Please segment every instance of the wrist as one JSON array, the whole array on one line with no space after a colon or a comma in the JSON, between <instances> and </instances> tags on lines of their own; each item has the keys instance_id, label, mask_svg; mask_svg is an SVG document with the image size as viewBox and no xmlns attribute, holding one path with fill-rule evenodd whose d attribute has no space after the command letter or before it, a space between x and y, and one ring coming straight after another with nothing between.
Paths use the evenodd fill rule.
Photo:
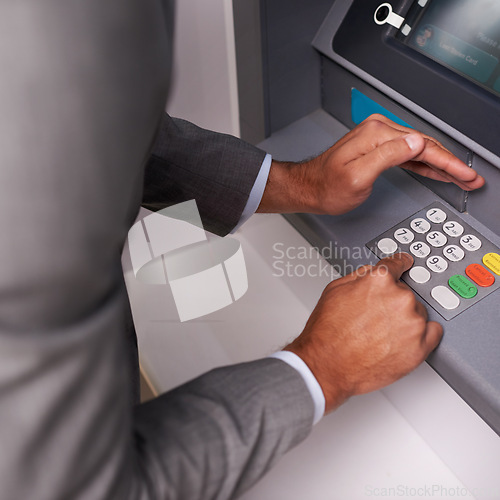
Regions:
<instances>
[{"instance_id":1,"label":"wrist","mask_svg":"<svg viewBox=\"0 0 500 500\"><path fill-rule=\"evenodd\" d=\"M260 204L257 211L263 213L320 213L319 208L317 191L315 184L311 162L296 163L292 162L284 162L273 160L265 190Z\"/></svg>"},{"instance_id":2,"label":"wrist","mask_svg":"<svg viewBox=\"0 0 500 500\"><path fill-rule=\"evenodd\" d=\"M323 353L315 352L314 347L300 342L300 337L283 349L289 351L295 354L302 359L314 376L320 386L325 398L325 414L334 410L343 404L354 392L347 388L347 384L343 379L342 374L334 374L331 368L332 364L331 361L327 363L322 362Z\"/></svg>"},{"instance_id":3,"label":"wrist","mask_svg":"<svg viewBox=\"0 0 500 500\"><path fill-rule=\"evenodd\" d=\"M279 359L295 369L301 376L312 398L314 406L314 410L313 425L319 422L325 413L325 398L321 387L312 372L303 360L293 352L286 350L281 350L269 356L273 358Z\"/></svg>"}]
</instances>

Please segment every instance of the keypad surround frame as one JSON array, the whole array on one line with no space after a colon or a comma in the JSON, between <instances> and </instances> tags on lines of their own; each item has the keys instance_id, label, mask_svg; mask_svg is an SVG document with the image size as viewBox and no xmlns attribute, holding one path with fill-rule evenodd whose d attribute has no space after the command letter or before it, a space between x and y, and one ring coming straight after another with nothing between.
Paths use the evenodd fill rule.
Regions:
<instances>
[{"instance_id":1,"label":"keypad surround frame","mask_svg":"<svg viewBox=\"0 0 500 500\"><path fill-rule=\"evenodd\" d=\"M392 239L397 245L396 253L401 251L409 253L413 256L415 261L413 267L420 266L430 271L431 277L426 283L418 283L411 279L408 271L403 274L401 278L408 285L428 304L446 320L451 320L484 298L497 290L500 286L500 277L488 269L495 279L494 284L488 287L479 286L470 278L466 275L465 270L470 264L479 264L486 267L482 261L483 256L491 252L500 253L500 249L465 221L461 217L441 203L436 202L427 206L380 234L365 244L379 259L389 256L381 251L377 245L380 240L386 238ZM438 273L431 270L426 263L428 259L437 256L443 258L443 249L452 244L456 245L466 251L463 259L459 261L452 261L445 258L448 266L445 271ZM429 245L426 236L433 231L444 233L443 224L454 220L463 226L464 230L461 236L452 236L445 233L448 241L444 246L436 247ZM448 279L457 274L464 276L475 285L478 290L477 296L469 299L461 297L449 286ZM446 287L459 298L461 304L456 308L451 310L443 308L431 295L432 290L439 285ZM468 250L459 243L462 235L473 235L481 240L481 248L475 251ZM424 257L415 256L410 251L410 245L416 242L423 242L430 247L430 254ZM430 229L424 233L416 233L410 226L411 221L418 218L422 218L430 222ZM397 240L394 236L395 231L400 228L406 228L414 234L412 241L405 243ZM429 220L426 215L431 209L441 209L446 215L446 221L437 223Z\"/></svg>"}]
</instances>

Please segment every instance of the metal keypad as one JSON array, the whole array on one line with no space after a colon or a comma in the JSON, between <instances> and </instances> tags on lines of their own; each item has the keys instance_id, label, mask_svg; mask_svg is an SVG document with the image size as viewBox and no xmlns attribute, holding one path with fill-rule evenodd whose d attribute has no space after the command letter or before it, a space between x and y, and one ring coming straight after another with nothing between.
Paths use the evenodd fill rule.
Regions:
<instances>
[{"instance_id":1,"label":"metal keypad","mask_svg":"<svg viewBox=\"0 0 500 500\"><path fill-rule=\"evenodd\" d=\"M401 279L406 283L444 318L450 320L474 304L500 287L500 249L442 204L436 202L421 210L367 243L367 247L380 258L386 257L400 251L410 253L415 259L414 265L409 271L404 273Z\"/></svg>"}]
</instances>

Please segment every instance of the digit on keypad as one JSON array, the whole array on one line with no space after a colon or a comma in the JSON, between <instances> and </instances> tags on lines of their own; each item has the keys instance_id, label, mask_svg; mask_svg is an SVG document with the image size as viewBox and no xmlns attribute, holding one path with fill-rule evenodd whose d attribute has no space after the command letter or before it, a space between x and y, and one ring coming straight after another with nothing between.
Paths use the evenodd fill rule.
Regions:
<instances>
[{"instance_id":1,"label":"digit on keypad","mask_svg":"<svg viewBox=\"0 0 500 500\"><path fill-rule=\"evenodd\" d=\"M450 236L454 237L458 237L462 235L464 231L464 227L462 225L455 221L450 221L443 224L443 228L444 232Z\"/></svg>"},{"instance_id":2,"label":"digit on keypad","mask_svg":"<svg viewBox=\"0 0 500 500\"><path fill-rule=\"evenodd\" d=\"M427 262L427 267L432 271L436 273L443 273L448 267L448 263L442 258L438 256L428 257L426 264Z\"/></svg>"},{"instance_id":3,"label":"digit on keypad","mask_svg":"<svg viewBox=\"0 0 500 500\"><path fill-rule=\"evenodd\" d=\"M477 237L475 235L469 234L468 235L464 235L460 240L460 244L467 250L472 251L476 251L481 248L482 244L481 240Z\"/></svg>"},{"instance_id":4,"label":"digit on keypad","mask_svg":"<svg viewBox=\"0 0 500 500\"><path fill-rule=\"evenodd\" d=\"M442 210L438 208L434 208L427 211L426 216L430 221L436 223L440 223L444 222L447 218L447 217L446 213Z\"/></svg>"},{"instance_id":5,"label":"digit on keypad","mask_svg":"<svg viewBox=\"0 0 500 500\"><path fill-rule=\"evenodd\" d=\"M426 257L430 254L431 250L429 246L426 243L422 242L415 242L410 245L410 252L416 257L422 258Z\"/></svg>"},{"instance_id":6,"label":"digit on keypad","mask_svg":"<svg viewBox=\"0 0 500 500\"><path fill-rule=\"evenodd\" d=\"M396 240L400 242L400 243L407 244L411 243L414 239L414 235L409 229L403 228L399 228L394 232L394 236Z\"/></svg>"},{"instance_id":7,"label":"digit on keypad","mask_svg":"<svg viewBox=\"0 0 500 500\"><path fill-rule=\"evenodd\" d=\"M434 247L441 247L447 244L447 240L446 236L442 233L438 231L431 231L426 237L427 241Z\"/></svg>"},{"instance_id":8,"label":"digit on keypad","mask_svg":"<svg viewBox=\"0 0 500 500\"><path fill-rule=\"evenodd\" d=\"M423 234L429 231L431 227L430 223L426 220L422 218L415 218L417 219L413 219L410 223L410 226L414 231L418 233Z\"/></svg>"},{"instance_id":9,"label":"digit on keypad","mask_svg":"<svg viewBox=\"0 0 500 500\"><path fill-rule=\"evenodd\" d=\"M450 261L457 262L461 260L465 257L465 252L461 248L456 245L449 245L443 249L443 253Z\"/></svg>"}]
</instances>

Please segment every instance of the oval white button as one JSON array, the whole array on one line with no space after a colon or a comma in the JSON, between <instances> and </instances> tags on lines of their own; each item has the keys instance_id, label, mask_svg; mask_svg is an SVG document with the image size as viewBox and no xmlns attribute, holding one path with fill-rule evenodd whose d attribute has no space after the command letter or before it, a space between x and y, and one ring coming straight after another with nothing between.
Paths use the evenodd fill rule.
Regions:
<instances>
[{"instance_id":1,"label":"oval white button","mask_svg":"<svg viewBox=\"0 0 500 500\"><path fill-rule=\"evenodd\" d=\"M393 240L389 238L382 238L377 244L378 247L381 252L387 255L390 255L397 251L397 243Z\"/></svg>"},{"instance_id":2,"label":"oval white button","mask_svg":"<svg viewBox=\"0 0 500 500\"><path fill-rule=\"evenodd\" d=\"M475 251L482 247L482 243L480 239L473 235L464 235L460 240L460 244L466 249L470 251Z\"/></svg>"},{"instance_id":3,"label":"oval white button","mask_svg":"<svg viewBox=\"0 0 500 500\"><path fill-rule=\"evenodd\" d=\"M410 247L410 251L414 256L422 258L426 257L430 254L431 250L429 246L426 243L422 242L413 242Z\"/></svg>"},{"instance_id":4,"label":"oval white button","mask_svg":"<svg viewBox=\"0 0 500 500\"><path fill-rule=\"evenodd\" d=\"M439 273L445 272L448 267L448 264L446 260L439 256L433 256L428 258L426 262L428 267L434 272Z\"/></svg>"},{"instance_id":5,"label":"oval white button","mask_svg":"<svg viewBox=\"0 0 500 500\"><path fill-rule=\"evenodd\" d=\"M431 296L444 308L450 310L456 309L460 305L460 301L458 297L448 288L444 286L440 285L432 289Z\"/></svg>"},{"instance_id":6,"label":"oval white button","mask_svg":"<svg viewBox=\"0 0 500 500\"><path fill-rule=\"evenodd\" d=\"M425 283L430 280L431 276L430 272L426 269L424 267L418 266L414 266L416 267L411 268L409 272L409 275L411 279L417 283L421 284Z\"/></svg>"},{"instance_id":7,"label":"oval white button","mask_svg":"<svg viewBox=\"0 0 500 500\"><path fill-rule=\"evenodd\" d=\"M422 218L415 218L417 219L413 219L410 223L410 227L416 232L421 234L425 233L429 231L431 227L430 223L426 220Z\"/></svg>"},{"instance_id":8,"label":"oval white button","mask_svg":"<svg viewBox=\"0 0 500 500\"><path fill-rule=\"evenodd\" d=\"M438 231L433 231L428 234L427 233L426 239L432 246L436 247L440 247L444 246L447 242L447 237L442 233Z\"/></svg>"},{"instance_id":9,"label":"oval white button","mask_svg":"<svg viewBox=\"0 0 500 500\"><path fill-rule=\"evenodd\" d=\"M414 235L413 232L406 228L399 228L394 232L394 236L396 240L400 242L400 243L407 244L411 243L414 239Z\"/></svg>"},{"instance_id":10,"label":"oval white button","mask_svg":"<svg viewBox=\"0 0 500 500\"><path fill-rule=\"evenodd\" d=\"M443 255L451 261L456 262L460 261L464 258L465 254L464 250L456 245L447 245L443 250Z\"/></svg>"},{"instance_id":11,"label":"oval white button","mask_svg":"<svg viewBox=\"0 0 500 500\"><path fill-rule=\"evenodd\" d=\"M462 235L464 231L464 227L462 225L455 221L450 221L443 224L443 228L444 232L450 236L454 237L458 237Z\"/></svg>"},{"instance_id":12,"label":"oval white button","mask_svg":"<svg viewBox=\"0 0 500 500\"><path fill-rule=\"evenodd\" d=\"M438 208L431 208L431 209L427 211L426 216L429 221L436 223L440 223L444 222L447 218L447 217L446 213L442 210Z\"/></svg>"}]
</instances>

